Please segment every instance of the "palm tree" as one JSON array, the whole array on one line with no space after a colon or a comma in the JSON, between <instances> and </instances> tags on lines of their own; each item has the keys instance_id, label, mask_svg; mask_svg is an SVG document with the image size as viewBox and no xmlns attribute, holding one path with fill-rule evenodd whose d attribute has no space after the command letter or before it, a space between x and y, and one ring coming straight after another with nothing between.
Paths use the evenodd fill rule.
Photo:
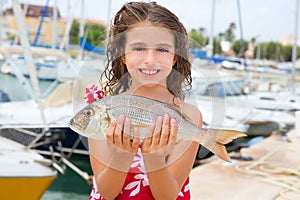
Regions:
<instances>
[{"instance_id":1,"label":"palm tree","mask_svg":"<svg viewBox=\"0 0 300 200\"><path fill-rule=\"evenodd\" d=\"M224 36L226 41L233 42L235 37L234 32L234 31L236 28L236 24L233 22L231 22L228 29L225 31Z\"/></svg>"}]
</instances>

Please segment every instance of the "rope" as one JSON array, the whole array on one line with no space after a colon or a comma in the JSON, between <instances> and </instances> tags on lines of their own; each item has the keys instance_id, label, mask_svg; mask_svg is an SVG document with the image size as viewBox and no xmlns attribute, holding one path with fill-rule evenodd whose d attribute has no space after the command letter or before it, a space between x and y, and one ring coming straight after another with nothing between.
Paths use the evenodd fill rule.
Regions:
<instances>
[{"instance_id":1,"label":"rope","mask_svg":"<svg viewBox=\"0 0 300 200\"><path fill-rule=\"evenodd\" d=\"M287 149L281 149L277 148L272 151L268 153L257 161L246 162L240 163L235 166L236 170L242 173L254 176L260 176L262 181L284 188L279 192L279 196L284 199L291 200L293 199L287 195L290 192L294 192L300 195L300 162L297 163L290 167L282 167L268 161L267 160L273 155L278 152L283 151L287 152ZM300 152L295 152L298 153Z\"/></svg>"}]
</instances>

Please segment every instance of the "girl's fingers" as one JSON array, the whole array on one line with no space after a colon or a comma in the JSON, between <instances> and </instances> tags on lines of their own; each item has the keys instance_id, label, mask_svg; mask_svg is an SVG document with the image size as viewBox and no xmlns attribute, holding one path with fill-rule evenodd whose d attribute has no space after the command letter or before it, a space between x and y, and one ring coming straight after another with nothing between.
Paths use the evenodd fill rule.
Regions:
<instances>
[{"instance_id":1,"label":"girl's fingers","mask_svg":"<svg viewBox=\"0 0 300 200\"><path fill-rule=\"evenodd\" d=\"M167 113L166 115L165 113L163 120L162 130L161 133L159 145L161 147L165 146L168 142L170 133L169 130L170 132L170 118Z\"/></svg>"},{"instance_id":2,"label":"girl's fingers","mask_svg":"<svg viewBox=\"0 0 300 200\"><path fill-rule=\"evenodd\" d=\"M109 140L112 144L114 139L114 134L117 124L116 120L113 120L110 125L106 133L107 140Z\"/></svg>"},{"instance_id":3,"label":"girl's fingers","mask_svg":"<svg viewBox=\"0 0 300 200\"><path fill-rule=\"evenodd\" d=\"M152 138L155 127L155 124L151 124L153 125L150 125L147 131L146 136L143 142L142 148L144 152L146 152L150 151L150 147L152 142Z\"/></svg>"},{"instance_id":4,"label":"girl's fingers","mask_svg":"<svg viewBox=\"0 0 300 200\"><path fill-rule=\"evenodd\" d=\"M131 144L132 152L136 153L138 149L139 143L139 131L137 127L134 127L133 134L134 134L133 137Z\"/></svg>"},{"instance_id":5,"label":"girl's fingers","mask_svg":"<svg viewBox=\"0 0 300 200\"><path fill-rule=\"evenodd\" d=\"M117 124L114 134L114 144L117 146L121 147L122 143L122 134L125 118L125 116L124 115L120 115L117 119Z\"/></svg>"},{"instance_id":6,"label":"girl's fingers","mask_svg":"<svg viewBox=\"0 0 300 200\"><path fill-rule=\"evenodd\" d=\"M125 116L124 125L123 131L122 138L123 136L122 141L122 143L124 147L124 150L130 151L131 146L130 141L130 127L131 123L130 118L126 117Z\"/></svg>"},{"instance_id":7,"label":"girl's fingers","mask_svg":"<svg viewBox=\"0 0 300 200\"><path fill-rule=\"evenodd\" d=\"M154 130L152 134L152 141L151 145L158 145L160 141L161 133L163 124L163 120L162 116L158 116L158 117L156 121Z\"/></svg>"},{"instance_id":8,"label":"girl's fingers","mask_svg":"<svg viewBox=\"0 0 300 200\"><path fill-rule=\"evenodd\" d=\"M175 144L177 136L178 128L178 126L176 120L172 118L170 121L170 134L168 144Z\"/></svg>"}]
</instances>

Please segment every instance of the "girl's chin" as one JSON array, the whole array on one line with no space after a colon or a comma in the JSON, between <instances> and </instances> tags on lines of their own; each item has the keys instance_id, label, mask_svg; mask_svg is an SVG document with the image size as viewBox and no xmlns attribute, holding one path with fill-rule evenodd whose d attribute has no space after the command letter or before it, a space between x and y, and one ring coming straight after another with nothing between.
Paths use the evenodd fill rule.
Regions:
<instances>
[{"instance_id":1,"label":"girl's chin","mask_svg":"<svg viewBox=\"0 0 300 200\"><path fill-rule=\"evenodd\" d=\"M149 87L160 86L164 86L167 85L162 83L162 82L151 80L153 81L149 80L139 80L138 85L141 87Z\"/></svg>"}]
</instances>

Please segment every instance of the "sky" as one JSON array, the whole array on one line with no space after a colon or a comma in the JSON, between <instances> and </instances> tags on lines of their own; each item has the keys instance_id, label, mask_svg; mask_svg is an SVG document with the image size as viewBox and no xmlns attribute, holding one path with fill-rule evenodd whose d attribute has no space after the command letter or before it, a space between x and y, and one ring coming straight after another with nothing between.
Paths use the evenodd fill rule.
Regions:
<instances>
[{"instance_id":1,"label":"sky","mask_svg":"<svg viewBox=\"0 0 300 200\"><path fill-rule=\"evenodd\" d=\"M216 36L220 33L226 30L233 21L236 25L235 35L238 40L242 34L244 39L249 40L255 37L257 42L270 41L281 41L284 36L291 35L295 35L296 9L296 0L219 0L215 0L215 11L213 27L211 29L212 20L213 0L156 0L156 2L166 7L177 15L188 31L202 27L206 30L205 34L209 36L213 30L213 35ZM122 4L128 1L122 0L111 0L110 10L108 0L84 0L84 17L88 19L94 19L106 22L113 17L113 16L122 5ZM72 12L74 17L79 17L81 9L81 0L69 0L71 3ZM68 11L68 0L56 0L62 16L66 18ZM43 5L48 0L18 0L22 3L33 3ZM240 2L240 7L241 19L239 22L238 7L238 1ZM55 0L50 0L50 6L54 5ZM9 0L0 0L1 1L7 1L9 6ZM300 34L300 31L298 31L298 38Z\"/></svg>"}]
</instances>

